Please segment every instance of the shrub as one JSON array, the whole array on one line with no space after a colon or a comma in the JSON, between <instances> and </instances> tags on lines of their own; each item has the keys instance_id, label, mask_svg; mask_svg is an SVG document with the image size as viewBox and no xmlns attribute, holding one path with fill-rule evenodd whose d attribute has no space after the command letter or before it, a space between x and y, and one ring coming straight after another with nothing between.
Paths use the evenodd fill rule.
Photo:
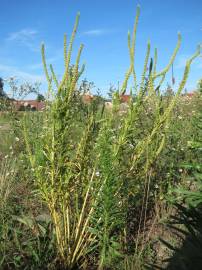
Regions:
<instances>
[{"instance_id":1,"label":"shrub","mask_svg":"<svg viewBox=\"0 0 202 270\"><path fill-rule=\"evenodd\" d=\"M72 49L80 15L77 15L76 21L67 51L67 41L65 35L64 42L64 57L65 71L61 82L57 79L52 66L48 69L46 62L44 44L42 48L42 57L49 88L46 110L42 116L42 124L36 141L30 140L28 118L25 114L24 134L28 155L34 172L37 189L49 210L54 229L57 251L64 268L71 269L75 267L86 268L97 265L99 269L119 267L125 253L131 252L129 247L131 238L131 209L140 209L139 213L136 218L139 225L135 241L131 246L131 251L137 253L140 243L140 232L145 229L148 204L152 199L150 191L153 185L152 180L153 168L166 142L166 130L170 122L170 116L183 89L187 79L192 61L200 54L199 50L187 61L183 78L175 95L166 105L160 95L160 88L175 58L181 44L181 36L178 34L178 43L167 66L160 72L156 72L157 58L157 49L153 60L151 60L148 75L147 70L150 53L150 43L148 43L142 76L138 87L134 64L135 54L136 33L139 14L139 6L138 8L133 33L128 35L128 44L130 59L130 65L120 90L114 93L112 111L106 111L103 106L93 106L83 105L76 86L84 68L79 65L83 44L79 49L75 64L70 66ZM120 111L120 96L126 92L130 77L133 81L136 97L135 102L131 99L127 109L124 113ZM146 118L148 107L152 107L150 117ZM55 82L56 90L54 92L53 83Z\"/></svg>"}]
</instances>

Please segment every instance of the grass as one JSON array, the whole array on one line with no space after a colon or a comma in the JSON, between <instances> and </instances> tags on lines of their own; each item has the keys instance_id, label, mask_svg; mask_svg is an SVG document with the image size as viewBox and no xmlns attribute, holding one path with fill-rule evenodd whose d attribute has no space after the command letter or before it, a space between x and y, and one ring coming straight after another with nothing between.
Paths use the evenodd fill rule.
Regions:
<instances>
[{"instance_id":1,"label":"grass","mask_svg":"<svg viewBox=\"0 0 202 270\"><path fill-rule=\"evenodd\" d=\"M194 116L201 104L200 93L188 101L180 95L187 81L192 61L200 54L199 50L187 61L183 77L175 96L166 97L162 95L160 89L180 47L181 39L179 34L177 44L168 64L162 71L157 72L157 50L155 50L154 61L150 61L150 44L148 42L141 79L137 80L134 62L135 57L136 34L139 15L138 9L132 34L128 34L128 44L130 64L120 89L113 94L112 103L112 110L106 110L101 97L89 104L84 104L77 86L85 66L79 66L83 45L79 48L75 64L70 64L74 41L79 21L78 14L68 46L66 35L64 39L64 74L61 81L58 80L52 66L48 67L45 55L45 45L42 46L42 58L48 83L48 97L46 103L46 109L43 113L35 112L10 115L10 118L2 118L1 141L1 168L0 195L2 199L2 226L0 227L1 257L0 268L5 269L137 269L144 269L147 262L155 261L153 254L157 252L153 247L154 234L163 214L168 216L172 207L169 203L172 199L171 189L180 184L184 185L186 177L190 172L181 163L196 159L195 153L186 143L199 135L195 127ZM130 80L134 81L131 96L126 112L121 113L121 105L120 96L126 92Z\"/></svg>"}]
</instances>

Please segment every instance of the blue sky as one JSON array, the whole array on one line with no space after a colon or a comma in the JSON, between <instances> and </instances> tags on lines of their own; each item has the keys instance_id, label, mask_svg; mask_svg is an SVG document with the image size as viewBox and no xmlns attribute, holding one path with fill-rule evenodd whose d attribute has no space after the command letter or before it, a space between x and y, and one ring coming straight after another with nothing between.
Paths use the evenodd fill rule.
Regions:
<instances>
[{"instance_id":1,"label":"blue sky","mask_svg":"<svg viewBox=\"0 0 202 270\"><path fill-rule=\"evenodd\" d=\"M177 86L182 75L186 60L195 51L197 44L202 43L202 0L196 0L107 0L37 0L33 1L21 0L1 0L0 33L0 76L4 78L15 76L21 80L42 82L42 91L46 88L44 75L41 63L40 44L45 41L48 62L53 64L57 75L61 77L63 70L63 34L70 36L77 11L81 13L80 22L74 49L73 60L81 42L85 45L81 61L86 63L86 69L84 75L89 81L93 81L104 95L108 91L110 83L115 85L123 80L125 72L129 65L129 59L127 45L127 32L132 29L135 16L136 6L140 3L141 11L137 35L137 52L136 63L137 75L141 74L147 42L150 38L153 52L155 47L158 47L159 58L158 69L164 68L176 44L178 30L182 35L182 45L174 65L174 72ZM202 58L198 58L193 64L187 86L189 91L193 90L197 81L202 75ZM167 82L171 82L171 74L168 75Z\"/></svg>"}]
</instances>

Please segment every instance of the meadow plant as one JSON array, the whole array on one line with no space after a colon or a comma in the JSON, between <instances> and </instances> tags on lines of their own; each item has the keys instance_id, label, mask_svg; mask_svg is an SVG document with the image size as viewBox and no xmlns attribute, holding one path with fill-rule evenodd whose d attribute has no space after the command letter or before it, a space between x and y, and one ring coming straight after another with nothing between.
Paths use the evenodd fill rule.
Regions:
<instances>
[{"instance_id":1,"label":"meadow plant","mask_svg":"<svg viewBox=\"0 0 202 270\"><path fill-rule=\"evenodd\" d=\"M150 199L150 187L155 165L166 143L166 130L169 126L171 115L174 108L187 80L192 61L200 54L199 50L187 61L183 77L176 93L166 106L162 100L160 89L180 47L181 37L179 33L177 44L167 66L157 73L157 50L155 50L154 59L150 58L150 42L148 42L142 75L138 85L135 68L135 50L137 26L140 12L138 6L133 32L128 34L128 45L130 60L130 66L126 73L122 86L113 95L113 106L111 111L105 110L104 106L83 105L77 87L79 78L84 70L84 66L80 67L80 61L83 45L79 48L75 64L70 64L72 51L79 20L79 13L77 17L67 50L67 39L65 34L64 41L64 64L65 70L61 82L57 79L52 65L48 68L45 55L45 46L42 44L42 58L48 85L48 98L45 111L42 116L40 130L35 141L30 140L28 118L25 114L24 127L24 137L37 188L49 210L54 229L57 251L61 262L66 269L73 269L74 267L85 268L96 265L100 270L109 267L116 268L129 251L129 240L134 232L130 229L131 214L136 216L138 223L138 230L132 246L132 253L137 255L140 245L145 240L141 238L141 232L145 230L146 224L148 203ZM120 96L126 92L131 77L135 91L131 90L131 95L136 95L135 102L131 97L127 109L124 113L120 111ZM129 211L136 206L141 210L134 213ZM148 108L152 108L147 119ZM149 64L149 72L146 71ZM86 106L85 110L81 109Z\"/></svg>"},{"instance_id":2,"label":"meadow plant","mask_svg":"<svg viewBox=\"0 0 202 270\"><path fill-rule=\"evenodd\" d=\"M185 183L180 183L178 187L179 188L174 189L174 191L171 196L174 201L179 203L180 202L185 202L188 207L195 208L200 207L202 204L202 168L201 164L202 160L201 158L202 144L202 112L199 111L192 119L193 124L195 128L195 132L191 140L187 142L187 147L192 150L193 153L195 157L196 158L187 163L187 161L181 164L182 169L187 170L187 175L184 179L190 184L188 185L183 184ZM200 93L198 97L200 103L201 97L202 99L201 93Z\"/></svg>"},{"instance_id":3,"label":"meadow plant","mask_svg":"<svg viewBox=\"0 0 202 270\"><path fill-rule=\"evenodd\" d=\"M190 163L185 164L181 164L182 169L187 171L187 175L185 176L186 184L181 182L179 187L174 189L172 193L168 196L168 200L174 202L175 209L174 214L172 214L166 224L167 229L172 233L170 239L161 239L161 242L171 251L171 255L163 260L168 263L166 270L167 269L200 269L201 262L202 242L202 201L202 187L201 152L202 148L201 133L202 129L201 120L201 111L194 118L194 123L197 130L195 134L199 135L194 139L197 141L188 141L188 147L191 148L195 156ZM164 268L159 268L161 265L152 265L152 269L166 269ZM173 243L173 239L175 239L175 243Z\"/></svg>"},{"instance_id":4,"label":"meadow plant","mask_svg":"<svg viewBox=\"0 0 202 270\"><path fill-rule=\"evenodd\" d=\"M5 156L5 158L1 161L0 172L1 170L0 179L0 194L1 200L0 207L0 211L4 211L4 210L6 207L10 197L10 195L12 192L14 179L16 171L15 168L15 161L12 161L10 157L9 156Z\"/></svg>"},{"instance_id":5,"label":"meadow plant","mask_svg":"<svg viewBox=\"0 0 202 270\"><path fill-rule=\"evenodd\" d=\"M14 187L14 184L16 172L16 163L14 159L13 161L10 157L6 156L5 158L1 160L0 169L0 199L1 197L0 204L0 244L1 242L0 249L1 258L0 261L0 268L3 263L5 258L7 255L7 242L9 238L10 228L10 221L11 203L11 199Z\"/></svg>"}]
</instances>

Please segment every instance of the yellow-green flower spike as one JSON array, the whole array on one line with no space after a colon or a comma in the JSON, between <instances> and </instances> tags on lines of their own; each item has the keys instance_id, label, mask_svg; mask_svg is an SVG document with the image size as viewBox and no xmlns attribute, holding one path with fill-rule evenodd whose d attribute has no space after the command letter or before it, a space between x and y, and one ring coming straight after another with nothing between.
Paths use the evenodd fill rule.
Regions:
<instances>
[{"instance_id":1,"label":"yellow-green flower spike","mask_svg":"<svg viewBox=\"0 0 202 270\"><path fill-rule=\"evenodd\" d=\"M132 39L132 43L131 41L130 32L128 32L128 45L129 49L130 63L130 67L126 73L124 81L121 88L121 94L123 94L126 92L128 81L132 73L133 74L134 82L134 86L136 91L137 89L137 85L136 74L134 66L135 54L135 50L136 36L137 28L140 12L140 7L138 4L136 11L136 16L134 25Z\"/></svg>"},{"instance_id":2,"label":"yellow-green flower spike","mask_svg":"<svg viewBox=\"0 0 202 270\"><path fill-rule=\"evenodd\" d=\"M140 95L142 93L144 86L146 73L147 71L147 67L149 59L150 53L150 49L151 47L150 42L149 40L147 44L147 48L144 64L143 71L141 77L140 91Z\"/></svg>"},{"instance_id":3,"label":"yellow-green flower spike","mask_svg":"<svg viewBox=\"0 0 202 270\"><path fill-rule=\"evenodd\" d=\"M56 76L52 65L50 65L50 72L51 70L52 77L54 81L56 86L59 87L59 84Z\"/></svg>"},{"instance_id":4,"label":"yellow-green flower spike","mask_svg":"<svg viewBox=\"0 0 202 270\"><path fill-rule=\"evenodd\" d=\"M160 77L158 76L162 76L168 72L173 63L181 45L181 35L182 34L178 33L178 39L177 44L172 55L168 64L163 70L157 73L154 77L155 78Z\"/></svg>"},{"instance_id":5,"label":"yellow-green flower spike","mask_svg":"<svg viewBox=\"0 0 202 270\"><path fill-rule=\"evenodd\" d=\"M46 77L46 78L49 84L51 81L48 71L46 62L45 51L45 46L43 43L41 46L42 63L43 63L44 70Z\"/></svg>"},{"instance_id":6,"label":"yellow-green flower spike","mask_svg":"<svg viewBox=\"0 0 202 270\"><path fill-rule=\"evenodd\" d=\"M65 70L67 66L67 36L65 33L64 38L64 60Z\"/></svg>"},{"instance_id":7,"label":"yellow-green flower spike","mask_svg":"<svg viewBox=\"0 0 202 270\"><path fill-rule=\"evenodd\" d=\"M72 51L73 45L73 44L75 37L79 22L80 14L79 12L76 17L76 19L72 34L70 39L67 55L67 59L65 71L63 77L63 78L58 89L59 93L62 87L65 82L65 81L68 77L69 73L69 66L71 58Z\"/></svg>"},{"instance_id":8,"label":"yellow-green flower spike","mask_svg":"<svg viewBox=\"0 0 202 270\"><path fill-rule=\"evenodd\" d=\"M157 64L158 56L158 52L157 48L155 48L154 57L154 65L153 74L155 77Z\"/></svg>"}]
</instances>

